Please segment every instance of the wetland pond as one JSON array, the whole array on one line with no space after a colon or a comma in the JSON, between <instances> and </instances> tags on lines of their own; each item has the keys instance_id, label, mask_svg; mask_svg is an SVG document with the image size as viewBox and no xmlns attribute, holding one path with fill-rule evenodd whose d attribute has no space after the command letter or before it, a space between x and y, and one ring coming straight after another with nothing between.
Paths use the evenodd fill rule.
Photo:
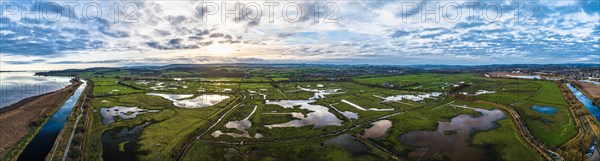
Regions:
<instances>
[{"instance_id":1,"label":"wetland pond","mask_svg":"<svg viewBox=\"0 0 600 161\"><path fill-rule=\"evenodd\" d=\"M553 114L557 112L559 110L553 107L547 106L532 106L531 108L536 111L540 113L547 114Z\"/></svg>"},{"instance_id":2,"label":"wetland pond","mask_svg":"<svg viewBox=\"0 0 600 161\"><path fill-rule=\"evenodd\" d=\"M358 119L359 117L358 113L353 112L349 111L342 111L344 112L340 112L340 113L349 119Z\"/></svg>"},{"instance_id":3,"label":"wetland pond","mask_svg":"<svg viewBox=\"0 0 600 161\"><path fill-rule=\"evenodd\" d=\"M300 120L293 120L286 123L277 124L269 125L264 125L270 129L274 127L300 127L310 125L315 125L315 127L330 126L341 126L343 121L336 117L333 113L329 112L329 108L320 105L316 105L310 104L316 102L317 99L325 98L325 95L335 94L339 94L339 89L326 89L324 90L303 88L299 86L297 86L300 90L314 92L314 96L306 100L282 100L276 101L266 100L265 104L279 105L284 108L289 108L293 109L296 108L303 109L311 111L305 116L301 113L291 113L294 117ZM350 117L354 117L351 113Z\"/></svg>"},{"instance_id":4,"label":"wetland pond","mask_svg":"<svg viewBox=\"0 0 600 161\"><path fill-rule=\"evenodd\" d=\"M350 134L343 134L325 141L323 142L326 144L331 144L339 146L343 149L353 154L354 155L359 155L366 154L369 150L369 148L365 145L357 140L357 138Z\"/></svg>"},{"instance_id":5,"label":"wetland pond","mask_svg":"<svg viewBox=\"0 0 600 161\"><path fill-rule=\"evenodd\" d=\"M315 105L309 104L315 102L315 100L289 100L273 101L267 100L265 104L271 104L278 105L284 108L293 108L297 107L300 109L304 109L312 111L305 116L307 117L301 116L294 116L301 120L293 120L286 123L277 124L269 125L264 126L270 128L277 127L298 127L310 125L315 125L315 127L330 126L341 126L343 121L336 117L333 113L329 112L329 108L319 105Z\"/></svg>"},{"instance_id":6,"label":"wetland pond","mask_svg":"<svg viewBox=\"0 0 600 161\"><path fill-rule=\"evenodd\" d=\"M143 109L136 107L115 106L114 107L108 108L102 108L100 109L100 113L103 118L103 124L106 125L116 121L118 119L131 119L137 117L137 115L146 113L151 112L159 112L159 110L151 110Z\"/></svg>"},{"instance_id":7,"label":"wetland pond","mask_svg":"<svg viewBox=\"0 0 600 161\"><path fill-rule=\"evenodd\" d=\"M386 102L398 101L407 100L413 101L415 102L422 101L425 99L435 99L441 95L443 94L439 92L431 92L431 93L408 95L400 95L390 96L383 98L385 103Z\"/></svg>"},{"instance_id":8,"label":"wetland pond","mask_svg":"<svg viewBox=\"0 0 600 161\"><path fill-rule=\"evenodd\" d=\"M498 127L495 121L497 121L505 118L505 115L499 110L489 110L474 108L474 110L480 112L482 115L478 117L473 117L466 114L462 114L452 118L450 122L439 122L438 126L436 131L415 131L409 132L400 136L399 139L403 142L411 146L419 148L417 150L422 149L426 149L419 154L425 154L420 158L425 159L430 158L435 152L440 151L453 160L488 160L494 158L487 158L485 150L477 149L470 147L470 140L473 133L480 131L487 131Z\"/></svg>"},{"instance_id":9,"label":"wetland pond","mask_svg":"<svg viewBox=\"0 0 600 161\"><path fill-rule=\"evenodd\" d=\"M392 126L392 122L388 120L380 120L380 121L373 122L371 127L367 129L365 129L365 134L364 132L363 137L368 138L378 138L384 136L387 130Z\"/></svg>"},{"instance_id":10,"label":"wetland pond","mask_svg":"<svg viewBox=\"0 0 600 161\"><path fill-rule=\"evenodd\" d=\"M231 136L235 138L240 137L244 137L251 138L249 132L245 130L248 129L252 127L252 122L249 120L253 115L256 111L258 106L255 105L251 113L245 118L241 120L237 121L230 121L225 124L225 127L231 129L236 129L244 133L239 134L241 133L232 133L234 132L226 133L221 132L223 131L218 130L214 131L211 135L214 137L218 137L221 135L227 135ZM259 138L263 137L263 135L259 133L255 133L255 138ZM239 107L242 108L244 107Z\"/></svg>"},{"instance_id":11,"label":"wetland pond","mask_svg":"<svg viewBox=\"0 0 600 161\"><path fill-rule=\"evenodd\" d=\"M131 127L123 127L109 130L103 133L101 141L103 150L102 153L102 160L119 161L125 161L138 160L135 156L137 147L138 146L137 141L144 127L150 124L150 121L142 124Z\"/></svg>"},{"instance_id":12,"label":"wetland pond","mask_svg":"<svg viewBox=\"0 0 600 161\"><path fill-rule=\"evenodd\" d=\"M191 99L187 99L194 96L195 95L190 94L169 94L151 93L147 93L147 95L154 96L159 96L171 101L173 101L173 105L184 108L200 108L205 107L212 106L226 99L230 98L230 97L226 95L208 94L203 94Z\"/></svg>"},{"instance_id":13,"label":"wetland pond","mask_svg":"<svg viewBox=\"0 0 600 161\"><path fill-rule=\"evenodd\" d=\"M521 75L517 76L513 75L506 75L509 77L513 78L528 79L543 79L538 75Z\"/></svg>"}]
</instances>

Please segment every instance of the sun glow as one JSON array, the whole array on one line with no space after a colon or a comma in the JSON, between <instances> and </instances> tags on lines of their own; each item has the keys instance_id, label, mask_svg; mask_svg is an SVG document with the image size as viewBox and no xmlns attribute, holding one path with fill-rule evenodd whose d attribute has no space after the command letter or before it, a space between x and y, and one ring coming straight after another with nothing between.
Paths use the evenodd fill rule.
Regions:
<instances>
[{"instance_id":1,"label":"sun glow","mask_svg":"<svg viewBox=\"0 0 600 161\"><path fill-rule=\"evenodd\" d=\"M235 47L231 45L223 44L213 44L211 45L206 47L205 50L207 53L212 54L216 54L220 55L224 54L228 54L232 53L235 49Z\"/></svg>"}]
</instances>

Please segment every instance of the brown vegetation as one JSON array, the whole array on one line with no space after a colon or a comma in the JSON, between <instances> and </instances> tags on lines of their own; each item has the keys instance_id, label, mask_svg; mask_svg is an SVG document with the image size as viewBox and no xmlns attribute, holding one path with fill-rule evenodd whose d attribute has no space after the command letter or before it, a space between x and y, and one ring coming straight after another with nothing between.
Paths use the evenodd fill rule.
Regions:
<instances>
[{"instance_id":1,"label":"brown vegetation","mask_svg":"<svg viewBox=\"0 0 600 161\"><path fill-rule=\"evenodd\" d=\"M0 137L3 141L0 145L0 160L6 160L18 155L19 151L23 148L32 137L35 132L52 114L56 112L59 107L71 96L80 83L74 83L61 90L41 95L28 98L5 108L0 113Z\"/></svg>"},{"instance_id":2,"label":"brown vegetation","mask_svg":"<svg viewBox=\"0 0 600 161\"><path fill-rule=\"evenodd\" d=\"M596 104L600 104L600 86L592 83L584 82L580 82L578 80L575 86L582 90L580 91L583 93Z\"/></svg>"}]
</instances>

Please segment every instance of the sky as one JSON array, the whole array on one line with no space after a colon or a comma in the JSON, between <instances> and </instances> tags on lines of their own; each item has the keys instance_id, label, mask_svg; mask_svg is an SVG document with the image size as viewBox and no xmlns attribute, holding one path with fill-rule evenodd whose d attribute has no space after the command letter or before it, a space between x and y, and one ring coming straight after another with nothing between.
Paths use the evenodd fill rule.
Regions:
<instances>
[{"instance_id":1,"label":"sky","mask_svg":"<svg viewBox=\"0 0 600 161\"><path fill-rule=\"evenodd\" d=\"M242 63L304 63L327 64L381 64L392 65L437 64L466 65L493 64L600 63L600 0L516 1L494 0L479 1L475 0L456 1L452 0L401 1L391 0L328 0L312 1L305 0L259 1L244 0L236 1L196 1L174 0L124 1L103 0L99 1L11 1L1 0L0 5L0 70L54 70L78 68L179 64Z\"/></svg>"}]
</instances>

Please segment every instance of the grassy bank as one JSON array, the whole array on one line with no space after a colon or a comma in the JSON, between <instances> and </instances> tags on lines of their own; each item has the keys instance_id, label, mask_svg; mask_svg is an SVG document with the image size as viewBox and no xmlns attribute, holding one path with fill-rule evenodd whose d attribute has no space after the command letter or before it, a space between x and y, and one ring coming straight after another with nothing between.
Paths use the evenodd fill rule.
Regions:
<instances>
[{"instance_id":1,"label":"grassy bank","mask_svg":"<svg viewBox=\"0 0 600 161\"><path fill-rule=\"evenodd\" d=\"M26 147L33 138L46 123L59 109L65 102L76 90L79 87L80 83L74 83L60 90L38 96L33 97L22 102L16 103L20 107L15 107L8 111L3 111L1 118L2 126L12 126L10 127L2 127L2 129L14 129L12 130L3 132L17 132L8 135L7 137L2 136L4 140L1 146L8 146L6 153L0 154L0 160L16 160L19 155ZM32 112L34 113L27 113Z\"/></svg>"}]
</instances>

